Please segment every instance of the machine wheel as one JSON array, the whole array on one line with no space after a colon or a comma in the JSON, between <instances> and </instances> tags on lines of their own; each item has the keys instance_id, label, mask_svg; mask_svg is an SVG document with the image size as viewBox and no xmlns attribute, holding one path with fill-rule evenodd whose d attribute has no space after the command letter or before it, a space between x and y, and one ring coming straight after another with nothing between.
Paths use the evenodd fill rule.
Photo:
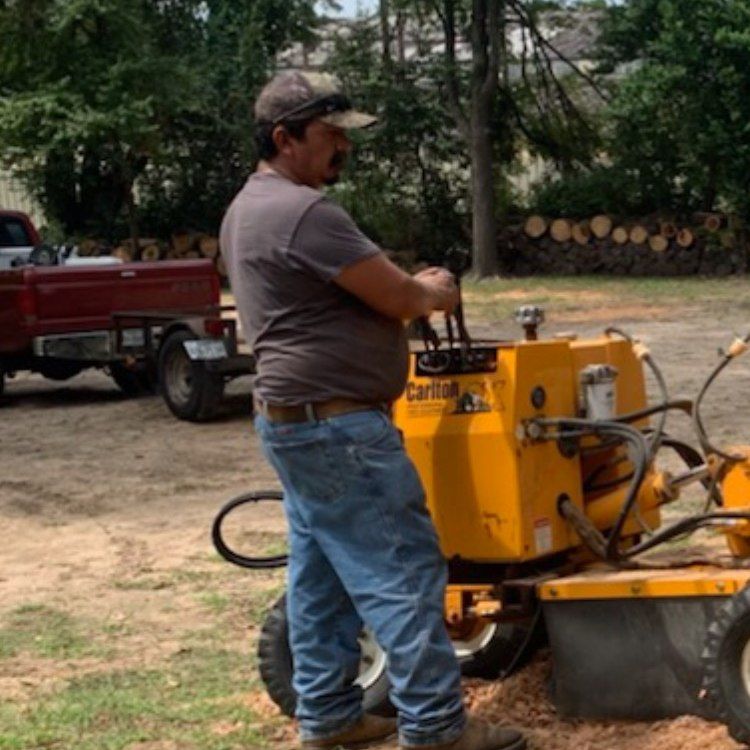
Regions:
<instances>
[{"instance_id":1,"label":"machine wheel","mask_svg":"<svg viewBox=\"0 0 750 750\"><path fill-rule=\"evenodd\" d=\"M270 697L287 716L293 716L296 708L297 697L292 684L293 663L288 640L288 626L285 597L281 597L269 612L261 630L258 647L259 671ZM388 697L389 681L387 676L385 654L366 628L360 636L360 644L362 652L358 682L363 688L363 709L369 713L390 716L395 713Z\"/></svg>"},{"instance_id":2,"label":"machine wheel","mask_svg":"<svg viewBox=\"0 0 750 750\"><path fill-rule=\"evenodd\" d=\"M482 622L471 632L460 637L455 635L452 639L463 676L487 679L496 679L501 676L507 676L526 664L533 653L540 645L543 639L543 634L536 632L530 633L529 629L535 626L531 624ZM541 630L537 625L535 631Z\"/></svg>"},{"instance_id":3,"label":"machine wheel","mask_svg":"<svg viewBox=\"0 0 750 750\"><path fill-rule=\"evenodd\" d=\"M154 393L154 380L150 373L146 370L140 369L129 369L119 362L115 362L109 365L109 371L112 378L119 388L126 396L135 397Z\"/></svg>"},{"instance_id":4,"label":"machine wheel","mask_svg":"<svg viewBox=\"0 0 750 750\"><path fill-rule=\"evenodd\" d=\"M727 725L731 736L740 743L750 744L750 587L746 587L724 604L707 630L706 641L702 656L703 670L703 688L716 718Z\"/></svg>"},{"instance_id":5,"label":"machine wheel","mask_svg":"<svg viewBox=\"0 0 750 750\"><path fill-rule=\"evenodd\" d=\"M224 390L224 379L219 375L208 371L203 362L191 360L184 348L184 343L196 337L186 330L178 330L170 334L164 342L159 353L158 371L160 384L163 396L169 408L177 418L189 421L206 421L216 414Z\"/></svg>"}]
</instances>

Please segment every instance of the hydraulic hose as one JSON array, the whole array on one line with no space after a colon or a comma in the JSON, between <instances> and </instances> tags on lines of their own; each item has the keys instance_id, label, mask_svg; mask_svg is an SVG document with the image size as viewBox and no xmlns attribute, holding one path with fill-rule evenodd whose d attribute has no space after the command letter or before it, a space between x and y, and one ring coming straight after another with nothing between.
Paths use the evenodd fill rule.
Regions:
<instances>
[{"instance_id":1,"label":"hydraulic hose","mask_svg":"<svg viewBox=\"0 0 750 750\"><path fill-rule=\"evenodd\" d=\"M730 454L720 450L713 445L709 439L701 417L700 410L703 399L709 388L718 376L727 366L731 361L747 350L750 339L750 333L741 339L736 339L727 352L723 354L721 360L704 383L695 401L693 412L693 425L705 455L714 454L728 461L734 462L743 460L745 456Z\"/></svg>"},{"instance_id":2,"label":"hydraulic hose","mask_svg":"<svg viewBox=\"0 0 750 750\"><path fill-rule=\"evenodd\" d=\"M250 492L233 498L224 504L215 518L212 527L212 541L218 553L226 560L241 567L253 569L266 569L283 567L287 565L288 555L274 555L262 557L252 557L240 554L229 547L223 538L222 525L227 516L238 507L250 503L258 503L267 501L278 502L283 501L283 493L276 491L261 491L257 492Z\"/></svg>"},{"instance_id":3,"label":"hydraulic hose","mask_svg":"<svg viewBox=\"0 0 750 750\"><path fill-rule=\"evenodd\" d=\"M624 525L637 500L638 493L649 465L649 447L642 433L631 426L612 421L597 421L573 418L546 418L533 421L543 427L555 427L565 436L572 434L586 434L615 436L632 446L631 458L634 468L627 494L616 519L605 542L604 551L604 558L611 562L617 562L622 556L618 545Z\"/></svg>"},{"instance_id":4,"label":"hydraulic hose","mask_svg":"<svg viewBox=\"0 0 750 750\"><path fill-rule=\"evenodd\" d=\"M656 364L647 348L638 342L634 338L618 327L612 326L605 329L605 335L617 334L629 342L633 348L638 358L643 360L651 371L658 385L662 398L662 402L654 413L661 413L660 419L648 443L648 461L652 459L658 450L665 429L668 409L682 407L669 407L669 397L667 385L660 369Z\"/></svg>"}]
</instances>

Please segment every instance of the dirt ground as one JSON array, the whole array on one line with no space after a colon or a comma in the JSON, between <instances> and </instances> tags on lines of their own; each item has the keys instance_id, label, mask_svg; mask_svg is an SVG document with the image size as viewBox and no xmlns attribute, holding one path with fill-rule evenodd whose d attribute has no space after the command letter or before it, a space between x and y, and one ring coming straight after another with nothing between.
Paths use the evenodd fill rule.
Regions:
<instances>
[{"instance_id":1,"label":"dirt ground","mask_svg":"<svg viewBox=\"0 0 750 750\"><path fill-rule=\"evenodd\" d=\"M158 397L127 401L103 373L90 372L60 384L27 374L9 381L0 404L2 471L0 478L0 618L34 602L113 624L128 623L127 648L113 657L53 660L24 654L0 663L0 699L28 703L57 690L77 674L97 669L152 664L180 649L184 632L200 630L206 618L206 603L179 584L185 571L207 581L207 594L221 564L213 554L208 532L213 515L223 500L247 490L276 486L275 478L263 459L248 416L249 383L236 382L221 419L202 426L175 421ZM529 732L532 748L562 750L691 750L701 748L725 750L735 747L723 728L690 717L650 724L559 720L546 698L547 661L543 657L503 684L467 683L467 701L480 712L522 726ZM674 395L694 395L715 361L717 347L729 345L734 332L746 333L743 312L700 306L684 308L627 304L619 307L613 300L593 298L590 304L550 318L547 332L575 329L585 336L613 322L642 337L660 363ZM716 384L707 400L705 414L710 435L718 442L750 438L749 366L741 359ZM229 595L241 598L250 587L278 590L279 576L238 572L224 586ZM250 522L256 541L282 533L285 524L276 506L256 510ZM474 330L505 338L517 336L514 323L485 317ZM684 438L691 434L687 419L676 417L671 431ZM233 635L243 632L242 610L233 613ZM262 695L247 698L262 706ZM275 710L266 706L262 709L271 718Z\"/></svg>"}]
</instances>

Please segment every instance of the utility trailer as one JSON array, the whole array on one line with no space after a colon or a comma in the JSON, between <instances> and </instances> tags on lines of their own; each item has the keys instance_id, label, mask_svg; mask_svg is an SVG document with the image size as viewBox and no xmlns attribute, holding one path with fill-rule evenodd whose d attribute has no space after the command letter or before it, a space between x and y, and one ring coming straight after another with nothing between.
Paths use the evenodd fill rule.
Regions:
<instances>
[{"instance_id":1,"label":"utility trailer","mask_svg":"<svg viewBox=\"0 0 750 750\"><path fill-rule=\"evenodd\" d=\"M234 378L255 373L255 359L238 338L236 318L230 317L236 308L228 305L212 305L202 309L164 312L151 310L131 311L113 314L116 351L123 360L145 363L146 367L156 374L162 397L173 414L180 419L191 421L206 421L217 413L226 382Z\"/></svg>"}]
</instances>

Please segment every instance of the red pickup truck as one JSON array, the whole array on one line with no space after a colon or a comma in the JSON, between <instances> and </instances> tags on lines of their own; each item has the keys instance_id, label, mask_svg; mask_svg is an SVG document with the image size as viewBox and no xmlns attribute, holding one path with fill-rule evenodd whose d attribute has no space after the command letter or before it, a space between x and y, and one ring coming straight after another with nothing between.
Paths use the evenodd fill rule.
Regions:
<instances>
[{"instance_id":1,"label":"red pickup truck","mask_svg":"<svg viewBox=\"0 0 750 750\"><path fill-rule=\"evenodd\" d=\"M254 371L253 357L238 353L235 321L222 316L219 280L210 260L184 260L97 266L23 266L0 271L0 394L6 378L21 370L33 371L56 380L66 379L89 367L104 368L124 392L134 395L158 380L166 403L177 417L197 421L213 416L228 378Z\"/></svg>"}]
</instances>

